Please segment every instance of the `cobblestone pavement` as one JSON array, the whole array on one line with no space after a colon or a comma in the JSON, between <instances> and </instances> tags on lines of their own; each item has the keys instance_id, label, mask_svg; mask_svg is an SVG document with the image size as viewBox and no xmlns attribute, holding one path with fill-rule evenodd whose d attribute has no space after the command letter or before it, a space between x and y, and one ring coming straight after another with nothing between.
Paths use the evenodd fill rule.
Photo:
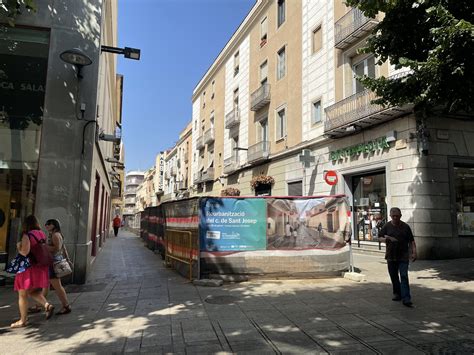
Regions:
<instances>
[{"instance_id":1,"label":"cobblestone pavement","mask_svg":"<svg viewBox=\"0 0 474 355\"><path fill-rule=\"evenodd\" d=\"M395 354L474 354L474 280L474 259L466 259L439 261L418 261L411 265L410 279L415 308L408 308L391 300L391 290L384 260L375 256L355 255L355 264L367 277L367 281L358 283L341 278L302 280L258 280L216 288L196 287L180 276L163 266L161 258L144 247L140 239L122 230L117 238L110 238L93 265L89 281L84 285L71 285L67 287L73 310L70 315L56 316L45 322L43 314L31 315L28 328L11 330L7 327L17 316L16 294L10 286L0 288L0 354L27 353L111 353L115 352L186 353L295 353L368 354L372 353ZM48 297L59 307L54 292Z\"/></svg>"}]
</instances>

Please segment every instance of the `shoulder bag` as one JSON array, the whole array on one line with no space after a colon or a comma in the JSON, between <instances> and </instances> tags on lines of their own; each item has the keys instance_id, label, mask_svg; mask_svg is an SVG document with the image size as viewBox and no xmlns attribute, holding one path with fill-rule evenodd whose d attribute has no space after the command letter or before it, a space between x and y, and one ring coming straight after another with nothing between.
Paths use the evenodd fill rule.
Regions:
<instances>
[{"instance_id":1,"label":"shoulder bag","mask_svg":"<svg viewBox=\"0 0 474 355\"><path fill-rule=\"evenodd\" d=\"M62 252L62 256L61 260L54 262L53 267L54 272L57 277L60 278L64 277L71 274L72 272L72 264L69 258L69 256L67 250L64 245L64 238L62 241L62 246L61 250Z\"/></svg>"}]
</instances>

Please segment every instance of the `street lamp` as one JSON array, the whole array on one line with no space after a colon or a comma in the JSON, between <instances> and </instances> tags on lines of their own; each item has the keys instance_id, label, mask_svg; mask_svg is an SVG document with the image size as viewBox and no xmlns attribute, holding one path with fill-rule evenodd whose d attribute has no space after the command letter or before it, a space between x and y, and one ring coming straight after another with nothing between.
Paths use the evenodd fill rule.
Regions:
<instances>
[{"instance_id":1,"label":"street lamp","mask_svg":"<svg viewBox=\"0 0 474 355\"><path fill-rule=\"evenodd\" d=\"M78 48L74 48L65 51L60 54L60 58L66 63L74 65L77 69L77 76L80 80L83 78L81 74L82 67L92 64L92 61L90 57L86 55L83 51Z\"/></svg>"},{"instance_id":2,"label":"street lamp","mask_svg":"<svg viewBox=\"0 0 474 355\"><path fill-rule=\"evenodd\" d=\"M130 59L136 60L140 60L140 56L141 52L140 49L127 47L121 48L102 45L101 46L101 50L102 52L106 52L118 54L123 54L125 58Z\"/></svg>"}]
</instances>

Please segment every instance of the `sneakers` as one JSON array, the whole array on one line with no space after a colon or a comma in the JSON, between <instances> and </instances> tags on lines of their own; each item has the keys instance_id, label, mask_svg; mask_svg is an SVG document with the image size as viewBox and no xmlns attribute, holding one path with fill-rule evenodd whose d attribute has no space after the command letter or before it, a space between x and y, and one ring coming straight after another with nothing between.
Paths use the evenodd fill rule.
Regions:
<instances>
[{"instance_id":1,"label":"sneakers","mask_svg":"<svg viewBox=\"0 0 474 355\"><path fill-rule=\"evenodd\" d=\"M401 296L396 294L395 293L392 299L392 301L401 301Z\"/></svg>"},{"instance_id":2,"label":"sneakers","mask_svg":"<svg viewBox=\"0 0 474 355\"><path fill-rule=\"evenodd\" d=\"M404 301L403 304L405 306L411 308L413 307L413 303L410 301Z\"/></svg>"}]
</instances>

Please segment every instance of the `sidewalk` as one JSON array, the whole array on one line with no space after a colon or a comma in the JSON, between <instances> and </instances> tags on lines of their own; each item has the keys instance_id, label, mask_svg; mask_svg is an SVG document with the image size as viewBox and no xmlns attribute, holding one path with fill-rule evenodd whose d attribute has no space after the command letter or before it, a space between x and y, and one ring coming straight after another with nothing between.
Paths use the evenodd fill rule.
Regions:
<instances>
[{"instance_id":1,"label":"sidewalk","mask_svg":"<svg viewBox=\"0 0 474 355\"><path fill-rule=\"evenodd\" d=\"M173 271L163 267L161 258L144 247L140 239L130 233L121 231L118 238L108 239L104 249L95 262L88 283L84 285L71 285L67 288L73 310L70 315L56 316L45 322L43 314L31 315L29 328L11 330L7 327L17 316L17 298L10 286L0 288L0 353L90 353L135 352L193 354L218 352L271 354L278 353L331 353L436 354L440 353L474 354L474 259L438 261L418 261L413 264L410 274L413 298L416 308L411 309L391 300L391 288L384 260L380 256L355 255L355 264L367 277L367 282L357 283L342 278L318 280L258 280L215 288L195 287ZM58 306L54 291L49 298Z\"/></svg>"}]
</instances>

